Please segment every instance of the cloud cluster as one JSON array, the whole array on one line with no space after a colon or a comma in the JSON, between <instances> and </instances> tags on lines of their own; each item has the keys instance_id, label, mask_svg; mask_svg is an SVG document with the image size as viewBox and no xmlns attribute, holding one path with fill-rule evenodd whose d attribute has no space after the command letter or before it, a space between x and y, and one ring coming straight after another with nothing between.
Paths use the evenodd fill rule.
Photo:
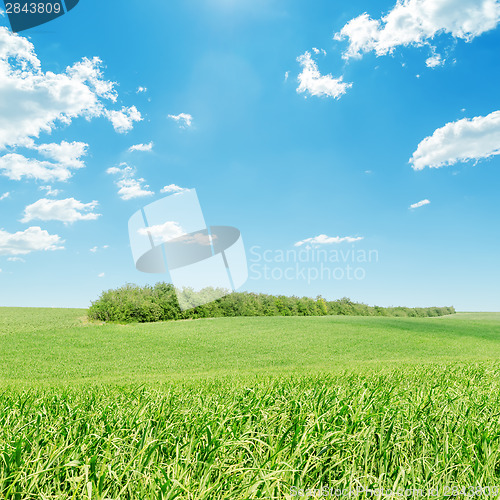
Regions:
<instances>
[{"instance_id":1,"label":"cloud cluster","mask_svg":"<svg viewBox=\"0 0 500 500\"><path fill-rule=\"evenodd\" d=\"M43 156L54 161L48 161L29 158L17 153L10 153L0 157L0 173L12 180L20 180L24 178L39 180L47 182L62 181L68 180L73 174L73 170L85 167L82 157L87 154L88 145L82 142L75 142L69 143L63 140L60 144L54 143L38 145L32 144L29 148L37 151Z\"/></svg>"},{"instance_id":2,"label":"cloud cluster","mask_svg":"<svg viewBox=\"0 0 500 500\"><path fill-rule=\"evenodd\" d=\"M500 21L500 3L496 0L399 0L396 4L388 13L380 19L373 19L366 13L351 20L333 38L337 40L348 39L348 47L342 56L346 59L359 58L365 53L374 52L379 56L392 53L396 47L413 45L420 46L427 44L438 34L448 34L455 38L469 41L487 31L494 29Z\"/></svg>"},{"instance_id":3,"label":"cloud cluster","mask_svg":"<svg viewBox=\"0 0 500 500\"><path fill-rule=\"evenodd\" d=\"M143 178L135 179L135 169L129 166L125 162L116 167L111 167L107 169L107 173L118 176L118 180L116 182L117 187L119 188L118 193L122 200L127 200L154 195L154 192L149 190L149 186L145 184L145 180Z\"/></svg>"},{"instance_id":4,"label":"cloud cluster","mask_svg":"<svg viewBox=\"0 0 500 500\"><path fill-rule=\"evenodd\" d=\"M50 132L59 124L69 124L74 118L83 117L89 119L102 116L107 117L113 124L117 131L122 132L129 130L132 122L140 120L140 114L135 107L123 108L119 111L107 110L106 102L116 103L118 94L114 88L116 83L103 79L102 63L99 58L85 58L69 67L62 73L44 72L32 44L28 39L12 33L6 27L0 27L0 150L8 146L30 146L34 138L38 138L41 132Z\"/></svg>"}]
</instances>

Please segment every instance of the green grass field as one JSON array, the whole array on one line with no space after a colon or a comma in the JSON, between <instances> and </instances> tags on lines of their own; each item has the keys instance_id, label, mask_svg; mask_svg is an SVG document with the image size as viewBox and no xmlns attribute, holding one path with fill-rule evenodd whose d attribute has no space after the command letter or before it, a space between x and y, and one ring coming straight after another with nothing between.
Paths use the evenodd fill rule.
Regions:
<instances>
[{"instance_id":1,"label":"green grass field","mask_svg":"<svg viewBox=\"0 0 500 500\"><path fill-rule=\"evenodd\" d=\"M0 308L0 498L38 499L89 498L239 499L250 498L294 498L305 489L331 488L338 491L329 498L342 497L339 490L352 488L421 489L420 498L444 498L447 492L464 499L471 492L477 498L499 498L498 493L480 489L500 485L500 313L465 313L437 318L337 317L277 317L225 318L135 325L88 324L83 310ZM365 493L356 498L383 498ZM438 495L426 491L438 487Z\"/></svg>"}]
</instances>

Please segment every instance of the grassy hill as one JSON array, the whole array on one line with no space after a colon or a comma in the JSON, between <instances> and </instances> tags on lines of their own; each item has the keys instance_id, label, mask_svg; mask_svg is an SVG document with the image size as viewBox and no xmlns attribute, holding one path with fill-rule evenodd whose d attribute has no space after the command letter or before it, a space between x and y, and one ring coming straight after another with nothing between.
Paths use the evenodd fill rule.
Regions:
<instances>
[{"instance_id":1,"label":"grassy hill","mask_svg":"<svg viewBox=\"0 0 500 500\"><path fill-rule=\"evenodd\" d=\"M393 490L412 489L419 498L461 497L496 498L500 492L500 314L466 313L437 318L331 317L274 317L206 319L149 324L120 325L87 323L84 310L0 308L0 498L71 498L94 499L117 498L213 500L295 498L301 493L353 491L381 488ZM358 498L377 498L367 492L353 495Z\"/></svg>"},{"instance_id":2,"label":"grassy hill","mask_svg":"<svg viewBox=\"0 0 500 500\"><path fill-rule=\"evenodd\" d=\"M231 375L310 373L337 373L344 370L385 369L407 364L425 364L433 362L465 362L500 359L500 314L461 314L436 318L332 317L280 317L224 318L127 325L87 323L84 310L32 309L0 308L0 381L4 384L70 384L82 382L100 382L136 383Z\"/></svg>"}]
</instances>

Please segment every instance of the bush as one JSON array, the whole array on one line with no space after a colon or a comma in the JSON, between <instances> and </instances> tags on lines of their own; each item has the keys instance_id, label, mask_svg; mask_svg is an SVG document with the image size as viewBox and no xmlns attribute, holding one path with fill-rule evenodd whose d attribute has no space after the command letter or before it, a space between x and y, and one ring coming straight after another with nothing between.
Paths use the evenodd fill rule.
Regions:
<instances>
[{"instance_id":1,"label":"bush","mask_svg":"<svg viewBox=\"0 0 500 500\"><path fill-rule=\"evenodd\" d=\"M316 299L305 297L277 296L244 292L232 293L218 299L181 312L173 284L159 283L152 287L148 285L141 287L129 284L114 290L104 291L88 310L88 317L92 320L126 323L135 322L150 322L183 319L248 316L311 316L334 315L367 316L422 317L433 317L454 314L456 310L452 307L417 308L369 306L365 304L356 303L345 297L335 301L327 301L319 295ZM194 295L193 290L183 290L183 300L194 305L193 299ZM221 291L208 288L200 292L208 299Z\"/></svg>"}]
</instances>

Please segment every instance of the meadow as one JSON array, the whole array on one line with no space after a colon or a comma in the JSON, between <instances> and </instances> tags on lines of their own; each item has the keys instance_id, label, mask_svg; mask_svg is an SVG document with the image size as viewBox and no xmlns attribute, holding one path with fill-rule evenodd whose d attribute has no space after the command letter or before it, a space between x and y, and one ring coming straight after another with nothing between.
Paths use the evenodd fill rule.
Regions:
<instances>
[{"instance_id":1,"label":"meadow","mask_svg":"<svg viewBox=\"0 0 500 500\"><path fill-rule=\"evenodd\" d=\"M358 317L354 316L221 318L124 325L88 322L85 310L0 308L0 498L37 499L105 499L118 498L205 499L296 498L314 494L336 498L386 498L362 489L413 490L413 497L428 498L458 497L499 498L500 479L500 313L465 313L435 318Z\"/></svg>"}]
</instances>

